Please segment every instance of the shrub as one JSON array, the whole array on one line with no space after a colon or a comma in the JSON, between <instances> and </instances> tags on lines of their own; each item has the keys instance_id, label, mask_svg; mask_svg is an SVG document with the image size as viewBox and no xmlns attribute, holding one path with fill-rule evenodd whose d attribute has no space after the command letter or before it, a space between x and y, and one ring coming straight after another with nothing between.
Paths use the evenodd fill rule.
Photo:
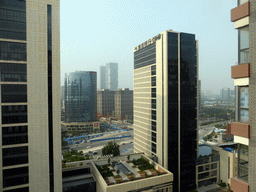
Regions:
<instances>
[{"instance_id":1,"label":"shrub","mask_svg":"<svg viewBox=\"0 0 256 192\"><path fill-rule=\"evenodd\" d=\"M222 187L226 187L226 183L219 183L219 186Z\"/></svg>"}]
</instances>

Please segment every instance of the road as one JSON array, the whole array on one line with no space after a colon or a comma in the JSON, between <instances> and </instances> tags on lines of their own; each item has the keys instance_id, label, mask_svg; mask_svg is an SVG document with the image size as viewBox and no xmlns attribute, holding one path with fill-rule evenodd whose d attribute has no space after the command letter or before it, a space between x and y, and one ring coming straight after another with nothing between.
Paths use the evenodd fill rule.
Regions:
<instances>
[{"instance_id":1,"label":"road","mask_svg":"<svg viewBox=\"0 0 256 192\"><path fill-rule=\"evenodd\" d=\"M221 121L223 122L214 123L209 125L199 126L199 140L200 140L204 137L210 134L215 128L215 126L213 125L226 123L226 121Z\"/></svg>"},{"instance_id":2,"label":"road","mask_svg":"<svg viewBox=\"0 0 256 192\"><path fill-rule=\"evenodd\" d=\"M84 143L69 145L69 147L75 149L79 151L83 151L83 154L86 155L86 154L96 156L100 156L102 155L101 151L104 145L105 146L110 140L102 141L92 142L91 143L90 140L86 143ZM120 155L124 155L133 153L133 145L134 147L133 141L133 137L129 137L127 138L115 139L111 141L114 141L120 145ZM108 138L123 136L133 135L133 131L119 131L121 132L116 131L114 132L106 132L102 137L94 138L91 140ZM91 153L94 151L96 151L99 153L95 154Z\"/></svg>"}]
</instances>

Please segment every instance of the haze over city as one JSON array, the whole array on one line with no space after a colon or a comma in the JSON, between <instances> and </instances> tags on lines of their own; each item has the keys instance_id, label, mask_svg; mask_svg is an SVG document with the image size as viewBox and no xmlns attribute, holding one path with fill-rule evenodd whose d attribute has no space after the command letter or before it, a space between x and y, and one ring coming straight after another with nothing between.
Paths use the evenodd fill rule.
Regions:
<instances>
[{"instance_id":1,"label":"haze over city","mask_svg":"<svg viewBox=\"0 0 256 192\"><path fill-rule=\"evenodd\" d=\"M233 24L230 20L230 10L236 6L237 1L227 0L202 1L188 0L186 2L172 1L151 1L134 0L130 1L118 0L101 0L96 2L90 1L76 1L76 4L71 4L70 1L64 0L60 3L61 33L61 83L64 84L64 79L65 73L80 70L98 72L98 90L99 88L99 67L109 62L117 62L119 65L119 88L133 88L133 47L143 42L165 30L170 29L181 32L191 33L196 35L196 39L199 40L199 78L202 82L202 90L212 90L213 94L219 94L220 88L225 87L234 88L233 79L231 79L231 66L237 62L237 32L234 28Z\"/></svg>"}]
</instances>

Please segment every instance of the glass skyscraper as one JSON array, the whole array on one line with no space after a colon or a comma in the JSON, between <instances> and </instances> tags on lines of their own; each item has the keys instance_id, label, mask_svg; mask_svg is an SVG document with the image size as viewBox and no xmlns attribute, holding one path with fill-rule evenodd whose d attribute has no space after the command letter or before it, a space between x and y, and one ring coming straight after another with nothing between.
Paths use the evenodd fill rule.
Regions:
<instances>
[{"instance_id":1,"label":"glass skyscraper","mask_svg":"<svg viewBox=\"0 0 256 192\"><path fill-rule=\"evenodd\" d=\"M97 74L96 72L86 71L77 71L75 72L66 73L65 76L65 122L88 122L97 120Z\"/></svg>"}]
</instances>

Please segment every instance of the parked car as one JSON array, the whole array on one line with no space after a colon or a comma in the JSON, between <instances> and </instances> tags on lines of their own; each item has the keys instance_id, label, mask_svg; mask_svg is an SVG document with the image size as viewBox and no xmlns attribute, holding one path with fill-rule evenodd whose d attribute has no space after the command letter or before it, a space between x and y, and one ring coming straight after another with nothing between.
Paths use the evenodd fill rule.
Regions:
<instances>
[{"instance_id":1,"label":"parked car","mask_svg":"<svg viewBox=\"0 0 256 192\"><path fill-rule=\"evenodd\" d=\"M88 146L87 149L92 147L90 146Z\"/></svg>"},{"instance_id":2,"label":"parked car","mask_svg":"<svg viewBox=\"0 0 256 192\"><path fill-rule=\"evenodd\" d=\"M89 151L89 153L92 153L92 151Z\"/></svg>"},{"instance_id":3,"label":"parked car","mask_svg":"<svg viewBox=\"0 0 256 192\"><path fill-rule=\"evenodd\" d=\"M98 152L96 151L94 151L93 154L98 154Z\"/></svg>"}]
</instances>

